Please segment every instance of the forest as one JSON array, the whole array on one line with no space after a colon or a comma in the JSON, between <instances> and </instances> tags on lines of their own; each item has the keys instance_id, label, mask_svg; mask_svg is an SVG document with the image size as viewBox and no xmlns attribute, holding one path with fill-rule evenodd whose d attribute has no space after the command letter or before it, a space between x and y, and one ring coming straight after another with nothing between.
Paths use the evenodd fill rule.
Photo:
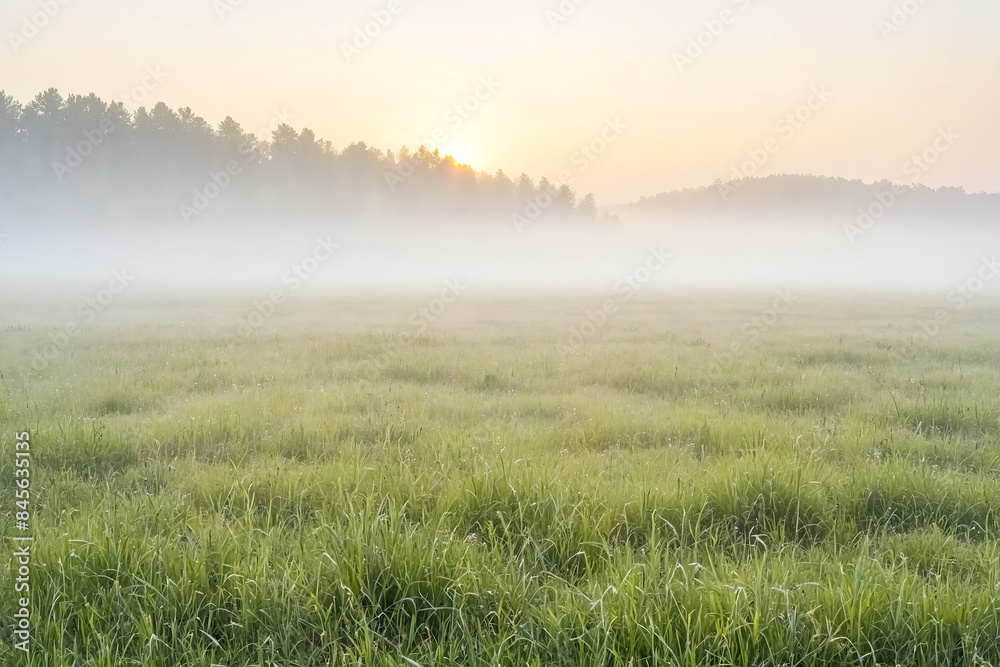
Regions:
<instances>
[{"instance_id":1,"label":"forest","mask_svg":"<svg viewBox=\"0 0 1000 667\"><path fill-rule=\"evenodd\" d=\"M18 217L61 217L136 220L180 219L191 224L211 215L268 215L376 217L383 219L426 217L442 220L516 221L527 216L569 222L590 222L612 218L599 212L593 195L578 196L569 183L554 183L544 177L535 181L525 173L512 179L501 170L489 175L425 145L415 149L379 150L360 141L338 148L306 127L298 132L276 112L268 127L255 134L229 116L215 127L188 107L173 109L163 102L130 111L124 102L107 102L94 94L65 96L51 87L24 104L0 90L0 213Z\"/></svg>"}]
</instances>

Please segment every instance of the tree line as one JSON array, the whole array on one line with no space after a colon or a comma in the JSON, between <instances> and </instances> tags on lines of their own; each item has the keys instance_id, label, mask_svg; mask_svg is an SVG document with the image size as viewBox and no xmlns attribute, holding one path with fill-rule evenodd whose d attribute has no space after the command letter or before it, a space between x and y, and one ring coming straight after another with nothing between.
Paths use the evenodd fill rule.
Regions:
<instances>
[{"instance_id":1,"label":"tree line","mask_svg":"<svg viewBox=\"0 0 1000 667\"><path fill-rule=\"evenodd\" d=\"M681 220L688 224L701 218L731 219L735 222L755 222L760 219L774 219L782 217L840 222L859 220L865 225L886 216L910 220L974 221L995 222L1000 214L1000 193L970 193L960 186L932 188L918 183L902 183L886 180L867 183L857 179L797 174L776 174L728 181L719 180L708 186L681 189L642 198L621 210L631 218L647 218L661 220Z\"/></svg>"},{"instance_id":2,"label":"tree line","mask_svg":"<svg viewBox=\"0 0 1000 667\"><path fill-rule=\"evenodd\" d=\"M610 219L600 213L593 195L579 197L570 186L522 175L513 180L501 170L489 175L426 146L383 151L356 141L339 150L307 128L297 131L278 113L266 129L253 134L229 116L215 127L187 107L173 109L162 102L132 111L119 101L107 102L94 94L65 96L51 87L24 104L0 90L0 210L15 215L43 214L123 218L177 216L190 223L217 214L420 217L432 219L483 218L527 223L539 218L576 222Z\"/></svg>"}]
</instances>

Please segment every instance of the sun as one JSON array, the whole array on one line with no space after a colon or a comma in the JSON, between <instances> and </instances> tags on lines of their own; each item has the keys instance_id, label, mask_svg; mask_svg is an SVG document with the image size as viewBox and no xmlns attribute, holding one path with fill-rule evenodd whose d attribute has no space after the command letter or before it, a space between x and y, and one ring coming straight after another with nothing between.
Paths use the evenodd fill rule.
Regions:
<instances>
[{"instance_id":1,"label":"sun","mask_svg":"<svg viewBox=\"0 0 1000 667\"><path fill-rule=\"evenodd\" d=\"M467 145L453 144L446 147L442 147L442 153L445 155L451 155L459 163L471 166L475 166L477 155L475 148Z\"/></svg>"}]
</instances>

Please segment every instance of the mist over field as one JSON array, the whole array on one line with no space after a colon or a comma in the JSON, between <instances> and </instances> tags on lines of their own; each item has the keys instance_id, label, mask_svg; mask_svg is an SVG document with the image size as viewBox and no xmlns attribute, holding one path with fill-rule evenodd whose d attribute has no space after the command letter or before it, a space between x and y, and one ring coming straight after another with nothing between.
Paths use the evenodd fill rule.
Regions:
<instances>
[{"instance_id":1,"label":"mist over field","mask_svg":"<svg viewBox=\"0 0 1000 667\"><path fill-rule=\"evenodd\" d=\"M237 0L4 0L0 5L0 538L0 663L2 667L996 667L1000 665L1000 90L1000 4L977 0L705 1L587 0L260 2Z\"/></svg>"},{"instance_id":2,"label":"mist over field","mask_svg":"<svg viewBox=\"0 0 1000 667\"><path fill-rule=\"evenodd\" d=\"M642 265L651 249L669 257L643 284L673 290L687 287L748 288L773 286L873 290L942 290L973 277L998 241L1000 195L882 180L877 182L799 175L750 176L643 197L631 203L603 202L573 189L579 175L599 163L629 129L621 120L608 120L592 142L572 155L573 169L537 178L479 171L433 145L385 151L358 141L339 148L307 128L295 129L278 113L258 135L228 116L215 128L188 106L175 109L160 101L131 111L123 102L47 89L26 103L0 91L0 219L4 232L0 276L8 288L43 293L45 289L104 280L109 271L127 269L137 276L134 292L258 290L281 284L317 291L372 289L423 290L455 278L481 289L540 290L609 287ZM962 135L943 129L923 154L908 161L903 171L919 175L947 157ZM304 274L295 268L313 254L322 239L322 261ZM749 160L735 174L755 174L757 162ZM749 151L759 161L769 153Z\"/></svg>"},{"instance_id":3,"label":"mist over field","mask_svg":"<svg viewBox=\"0 0 1000 667\"><path fill-rule=\"evenodd\" d=\"M3 243L2 279L8 289L62 289L68 283L100 283L113 268L130 268L142 290L266 289L310 253L320 237L338 245L334 257L308 278L309 291L373 288L425 289L452 277L483 288L531 292L574 287L589 289L610 285L642 263L649 247L661 248L672 257L651 283L669 290L691 286L727 288L780 285L870 290L936 290L966 279L1000 246L1000 230L993 224L883 222L852 245L841 227L804 220L760 220L736 226L700 221L690 223L623 225L615 228L551 229L537 228L518 235L512 227L470 224L470 229L349 228L311 224L293 229L242 229L235 224L220 228L149 227L113 232L66 227L53 230L19 230ZM274 226L288 227L287 220Z\"/></svg>"}]
</instances>

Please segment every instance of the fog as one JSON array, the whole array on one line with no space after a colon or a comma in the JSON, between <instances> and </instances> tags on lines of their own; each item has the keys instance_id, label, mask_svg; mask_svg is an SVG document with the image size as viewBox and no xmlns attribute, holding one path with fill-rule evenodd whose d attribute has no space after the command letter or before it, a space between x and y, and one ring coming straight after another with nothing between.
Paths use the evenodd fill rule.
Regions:
<instances>
[{"instance_id":1,"label":"fog","mask_svg":"<svg viewBox=\"0 0 1000 667\"><path fill-rule=\"evenodd\" d=\"M538 225L524 230L498 224L430 225L315 223L292 224L281 219L268 226L141 226L113 231L85 224L10 226L0 247L0 284L5 293L62 294L85 291L108 281L114 270L135 276L129 291L200 295L208 291L238 295L290 287L302 294L349 290L423 291L453 279L473 289L529 293L554 289L613 290L616 284L650 262L651 253L670 255L665 262L653 261L640 286L672 289L793 287L868 290L944 291L973 278L1000 245L1000 230L977 222L911 222L889 219L850 241L842 226L805 220L749 221L736 225L707 219L632 223L626 217L620 224L597 226Z\"/></svg>"},{"instance_id":2,"label":"fog","mask_svg":"<svg viewBox=\"0 0 1000 667\"><path fill-rule=\"evenodd\" d=\"M291 296L343 291L424 292L454 280L474 291L506 290L516 294L572 289L602 293L646 289L823 288L861 290L949 290L982 274L980 289L992 287L992 269L982 270L997 247L1000 194L966 193L962 188L851 180L799 174L781 174L656 194L615 208L573 188L573 173L566 171L555 181L526 174L485 173L427 146L386 150L358 142L337 148L307 128L298 130L277 119L258 136L228 117L215 128L189 108L173 109L162 102L130 112L122 103L47 89L23 104L0 90L0 290L9 297L85 294L114 279L125 285L129 296L230 294L241 298L283 289Z\"/></svg>"}]
</instances>

